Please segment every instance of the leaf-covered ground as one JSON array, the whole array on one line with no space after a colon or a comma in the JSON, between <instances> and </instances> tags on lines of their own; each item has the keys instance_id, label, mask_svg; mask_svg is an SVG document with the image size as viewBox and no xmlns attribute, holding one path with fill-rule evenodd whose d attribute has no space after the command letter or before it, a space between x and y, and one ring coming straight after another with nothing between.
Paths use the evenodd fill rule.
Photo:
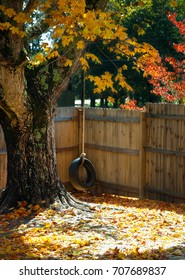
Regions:
<instances>
[{"instance_id":1,"label":"leaf-covered ground","mask_svg":"<svg viewBox=\"0 0 185 280\"><path fill-rule=\"evenodd\" d=\"M109 195L103 195L100 197L93 197L86 194L76 194L77 198L91 203L92 211L90 212L77 210L72 208L61 211L55 211L51 209L44 210L38 206L33 206L25 207L24 203L21 204L19 209L15 210L11 213L1 216L0 223L0 259L60 259L67 260L96 259L100 260L113 259L185 259L185 204L175 204L163 202L147 200L140 200L132 198Z\"/></svg>"}]
</instances>

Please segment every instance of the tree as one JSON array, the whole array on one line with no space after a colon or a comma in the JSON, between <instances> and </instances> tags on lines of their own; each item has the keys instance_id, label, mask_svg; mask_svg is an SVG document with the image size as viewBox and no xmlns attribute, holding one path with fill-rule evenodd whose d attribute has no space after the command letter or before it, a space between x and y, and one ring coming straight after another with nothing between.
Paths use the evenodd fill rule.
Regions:
<instances>
[{"instance_id":1,"label":"tree","mask_svg":"<svg viewBox=\"0 0 185 280\"><path fill-rule=\"evenodd\" d=\"M130 57L137 53L154 52L153 48L147 46L147 50L135 41L128 38L125 28L116 24L108 11L104 12L108 0L46 0L0 0L0 12L1 16L0 29L0 123L3 129L7 147L8 165L8 175L6 188L2 195L0 202L0 212L4 212L16 205L18 201L27 201L27 203L49 205L58 200L62 206L77 205L76 201L67 193L59 177L57 168L55 147L53 119L58 97L67 87L71 76L80 66L85 72L89 67L88 60L101 63L96 56L84 51L89 42L93 42L100 39L108 46L110 51L115 52L118 56L125 55ZM112 76L107 72L100 80L90 76L100 88L106 87L112 88ZM117 75L117 81L124 84L121 67ZM37 48L35 42L42 44Z\"/></svg>"},{"instance_id":2,"label":"tree","mask_svg":"<svg viewBox=\"0 0 185 280\"><path fill-rule=\"evenodd\" d=\"M145 42L150 44L156 49L157 49L161 57L170 56L176 57L177 53L175 51L171 42L177 43L179 41L180 37L179 33L173 24L168 20L167 13L169 10L172 14L175 10L182 20L184 17L185 6L185 2L181 0L144 0L140 1L136 0L123 0L117 1L111 0L112 6L113 4L113 9L122 13L122 24L127 28L127 32L130 37L133 36L137 39L138 42L143 43ZM143 76L143 71L138 72L135 68L134 70L132 63L128 63L128 71L125 72L125 76L129 85L131 85L134 91L130 93L130 97L136 99L141 107L147 102L160 102L160 97L152 93L151 94L152 85L149 83L147 78Z\"/></svg>"},{"instance_id":3,"label":"tree","mask_svg":"<svg viewBox=\"0 0 185 280\"><path fill-rule=\"evenodd\" d=\"M185 35L185 25L183 21L177 21L177 17L176 13L168 13L168 18L176 27L178 29L179 33L182 37L181 42L173 44L174 49L177 53L176 57L167 57L163 58L159 56L156 60L152 62L148 60L144 63L145 74L149 79L149 83L151 83L153 87L152 92L153 93L161 97L162 102L163 101L176 103L183 102L185 95L185 57L184 59L185 51L185 45L184 41Z\"/></svg>"}]
</instances>

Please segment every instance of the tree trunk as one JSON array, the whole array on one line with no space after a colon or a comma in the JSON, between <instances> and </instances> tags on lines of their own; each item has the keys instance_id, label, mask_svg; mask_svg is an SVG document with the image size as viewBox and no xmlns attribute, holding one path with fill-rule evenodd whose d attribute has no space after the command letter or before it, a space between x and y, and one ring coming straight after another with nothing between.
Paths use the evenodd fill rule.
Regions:
<instances>
[{"instance_id":1,"label":"tree trunk","mask_svg":"<svg viewBox=\"0 0 185 280\"><path fill-rule=\"evenodd\" d=\"M7 148L8 163L7 170L8 168L7 185L0 201L0 213L6 212L12 207L16 207L19 201L27 201L28 204L37 204L45 206L49 206L58 200L62 207L73 206L77 206L76 202L65 189L62 183L58 173L56 158L56 154L54 132L54 125L53 118L46 116L33 123L29 127L26 125L25 129L19 130L12 128L7 121L3 123L3 127Z\"/></svg>"},{"instance_id":2,"label":"tree trunk","mask_svg":"<svg viewBox=\"0 0 185 280\"><path fill-rule=\"evenodd\" d=\"M0 69L5 81L9 83L6 91L6 84L3 83L0 94L0 120L4 133L7 149L8 163L7 170L8 168L7 185L0 200L0 213L6 212L10 208L16 206L19 201L27 201L28 203L48 206L58 200L65 207L68 205L74 205L75 201L66 191L59 177L57 168L53 117L54 107L48 98L41 93L32 93L32 96L27 96L23 80L25 75L18 69L5 70ZM19 100L15 99L15 95Z\"/></svg>"}]
</instances>

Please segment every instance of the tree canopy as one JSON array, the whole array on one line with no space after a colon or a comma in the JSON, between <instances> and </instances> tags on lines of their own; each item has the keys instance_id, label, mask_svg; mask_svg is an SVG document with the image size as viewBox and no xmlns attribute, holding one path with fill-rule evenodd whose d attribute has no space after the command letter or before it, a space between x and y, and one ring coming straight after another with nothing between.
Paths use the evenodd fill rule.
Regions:
<instances>
[{"instance_id":1,"label":"tree canopy","mask_svg":"<svg viewBox=\"0 0 185 280\"><path fill-rule=\"evenodd\" d=\"M11 1L4 3L1 1L0 11L3 19L0 25L0 29L2 34L3 40L3 48L1 54L2 61L7 57L2 54L9 51L9 59L14 63L28 63L31 67L38 66L45 63L49 60L57 61L59 66L62 62L62 66L69 68L75 67L74 53L79 54L78 61L81 65L82 69L86 71L89 67L89 59L97 64L102 63L96 55L89 53L82 53L89 42L96 42L101 40L110 53L115 53L118 60L121 60L121 57L133 57L138 53L143 52L154 51L147 45L143 46L136 41L133 37L129 38L123 25L118 24L115 18L114 11L110 10L103 11L107 1L88 1L72 1L49 1L22 1L22 9L15 4L11 6ZM114 91L111 80L112 76L106 70L107 77L106 81L103 74L102 78L94 78L94 83L100 87L94 91L100 91L107 87ZM123 69L119 67L116 78L122 87L128 87L122 74ZM8 37L13 37L19 38L19 50L17 46L12 53ZM41 45L34 49L36 40ZM60 86L57 91L63 90L63 86ZM9 36L3 36L5 33ZM102 82L104 85L102 89Z\"/></svg>"}]
</instances>

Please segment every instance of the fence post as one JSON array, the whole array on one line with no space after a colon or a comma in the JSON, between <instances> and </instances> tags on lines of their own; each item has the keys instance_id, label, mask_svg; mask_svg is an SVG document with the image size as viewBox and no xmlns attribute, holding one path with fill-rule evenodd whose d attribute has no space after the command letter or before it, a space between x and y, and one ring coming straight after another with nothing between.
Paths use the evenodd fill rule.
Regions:
<instances>
[{"instance_id":1,"label":"fence post","mask_svg":"<svg viewBox=\"0 0 185 280\"><path fill-rule=\"evenodd\" d=\"M80 155L82 152L82 138L83 122L83 112L82 108L79 108L78 111L78 154Z\"/></svg>"},{"instance_id":2,"label":"fence post","mask_svg":"<svg viewBox=\"0 0 185 280\"><path fill-rule=\"evenodd\" d=\"M139 141L140 145L139 150L140 150L139 159L139 172L140 170L139 179L139 197L140 199L144 198L144 190L146 183L146 155L145 151L146 141L146 112L141 112L140 115L140 137Z\"/></svg>"}]
</instances>

